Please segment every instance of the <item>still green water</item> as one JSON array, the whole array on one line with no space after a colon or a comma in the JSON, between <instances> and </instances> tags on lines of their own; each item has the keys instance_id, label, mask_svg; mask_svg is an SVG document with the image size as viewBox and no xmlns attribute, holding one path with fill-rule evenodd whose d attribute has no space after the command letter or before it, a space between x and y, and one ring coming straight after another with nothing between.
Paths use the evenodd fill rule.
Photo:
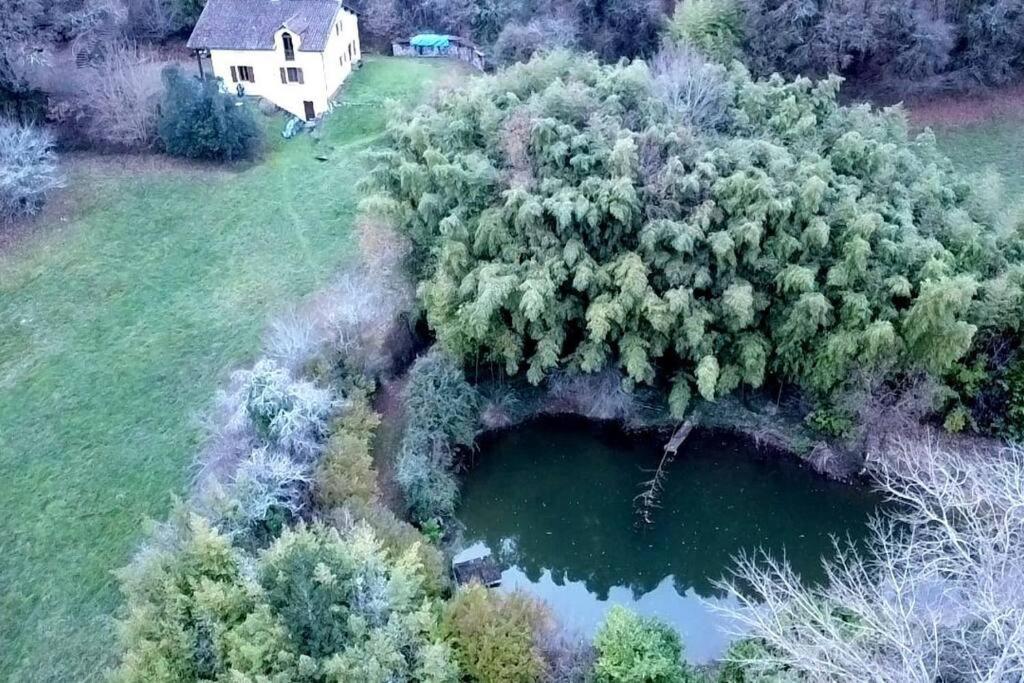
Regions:
<instances>
[{"instance_id":1,"label":"still green water","mask_svg":"<svg viewBox=\"0 0 1024 683\"><path fill-rule=\"evenodd\" d=\"M522 588L546 600L566 628L586 636L593 633L612 604L622 604L671 623L682 635L690 662L704 662L722 655L729 642L725 622L707 603L726 599L711 584L731 567L731 558L740 551L761 548L786 557L806 582L821 580L821 557L832 553L831 536L862 538L868 518L880 501L864 488L829 481L783 456L762 454L744 439L700 432L691 435L670 467L652 528L638 524L633 499L661 456L663 439L628 437L610 426L563 418L537 421L485 440L463 484L459 517L464 524L468 555L490 548L503 567L502 586L506 589Z\"/></svg>"}]
</instances>

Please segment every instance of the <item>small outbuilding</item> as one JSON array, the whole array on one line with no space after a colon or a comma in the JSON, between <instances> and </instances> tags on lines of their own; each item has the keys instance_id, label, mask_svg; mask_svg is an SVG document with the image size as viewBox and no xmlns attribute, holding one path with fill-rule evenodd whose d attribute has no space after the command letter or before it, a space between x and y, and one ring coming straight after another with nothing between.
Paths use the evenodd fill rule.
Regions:
<instances>
[{"instance_id":1,"label":"small outbuilding","mask_svg":"<svg viewBox=\"0 0 1024 683\"><path fill-rule=\"evenodd\" d=\"M485 55L471 43L457 36L438 34L418 34L406 40L393 42L392 47L394 56L402 56L428 58L452 58L463 61L481 71L485 69Z\"/></svg>"}]
</instances>

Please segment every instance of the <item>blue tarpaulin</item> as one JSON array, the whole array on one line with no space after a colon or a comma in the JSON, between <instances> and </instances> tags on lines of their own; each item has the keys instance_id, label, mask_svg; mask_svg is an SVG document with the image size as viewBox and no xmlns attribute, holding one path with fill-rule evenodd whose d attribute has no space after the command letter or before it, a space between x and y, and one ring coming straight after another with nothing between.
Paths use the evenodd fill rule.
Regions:
<instances>
[{"instance_id":1,"label":"blue tarpaulin","mask_svg":"<svg viewBox=\"0 0 1024 683\"><path fill-rule=\"evenodd\" d=\"M420 34L411 38L410 44L415 47L426 47L443 48L450 46L450 37L446 35L432 34Z\"/></svg>"}]
</instances>

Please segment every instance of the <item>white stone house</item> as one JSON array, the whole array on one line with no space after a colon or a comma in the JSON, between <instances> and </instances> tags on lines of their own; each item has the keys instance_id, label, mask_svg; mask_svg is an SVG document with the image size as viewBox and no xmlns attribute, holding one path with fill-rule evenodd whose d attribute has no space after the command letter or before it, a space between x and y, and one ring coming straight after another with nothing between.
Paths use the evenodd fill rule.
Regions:
<instances>
[{"instance_id":1,"label":"white stone house","mask_svg":"<svg viewBox=\"0 0 1024 683\"><path fill-rule=\"evenodd\" d=\"M339 0L208 0L187 44L198 55L201 73L204 57L209 57L214 76L221 79L228 90L264 98L300 118L311 120L328 111L332 98L361 58L358 17Z\"/></svg>"}]
</instances>

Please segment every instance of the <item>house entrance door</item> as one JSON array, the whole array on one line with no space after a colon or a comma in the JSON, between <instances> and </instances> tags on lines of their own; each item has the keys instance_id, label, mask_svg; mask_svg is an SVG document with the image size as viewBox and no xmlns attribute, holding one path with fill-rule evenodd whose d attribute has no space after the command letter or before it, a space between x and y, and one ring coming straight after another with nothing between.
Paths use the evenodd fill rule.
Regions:
<instances>
[{"instance_id":1,"label":"house entrance door","mask_svg":"<svg viewBox=\"0 0 1024 683\"><path fill-rule=\"evenodd\" d=\"M307 121L313 120L315 118L315 114L313 102L309 101L304 101L305 117Z\"/></svg>"}]
</instances>

